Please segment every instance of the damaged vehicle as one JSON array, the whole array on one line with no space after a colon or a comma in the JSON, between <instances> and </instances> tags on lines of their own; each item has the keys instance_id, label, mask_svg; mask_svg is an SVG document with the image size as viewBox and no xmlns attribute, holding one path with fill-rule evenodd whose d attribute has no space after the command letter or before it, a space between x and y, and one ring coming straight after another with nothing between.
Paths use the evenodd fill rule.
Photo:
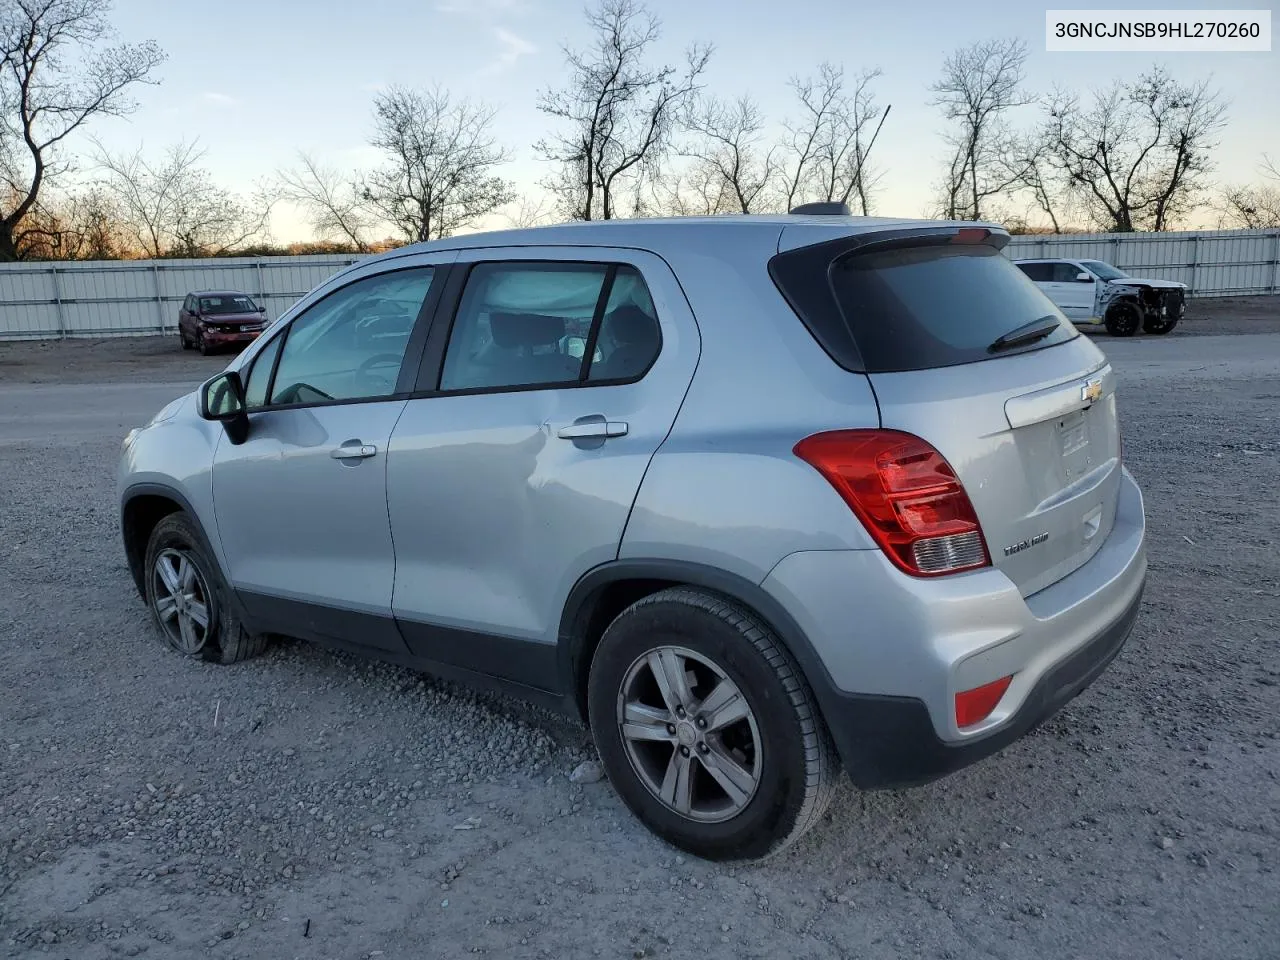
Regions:
<instances>
[{"instance_id":1,"label":"damaged vehicle","mask_svg":"<svg viewBox=\"0 0 1280 960\"><path fill-rule=\"evenodd\" d=\"M1185 284L1175 281L1131 277L1111 264L1096 260L1052 259L1027 259L1014 262L1066 316L1077 324L1102 324L1112 336L1131 336L1140 329L1149 334L1164 334L1170 332L1182 318L1189 290Z\"/></svg>"}]
</instances>

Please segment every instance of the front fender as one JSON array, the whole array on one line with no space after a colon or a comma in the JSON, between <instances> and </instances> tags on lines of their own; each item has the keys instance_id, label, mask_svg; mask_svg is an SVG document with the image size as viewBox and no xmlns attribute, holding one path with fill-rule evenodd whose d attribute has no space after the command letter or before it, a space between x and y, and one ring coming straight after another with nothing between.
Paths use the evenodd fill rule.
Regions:
<instances>
[{"instance_id":1,"label":"front fender","mask_svg":"<svg viewBox=\"0 0 1280 960\"><path fill-rule=\"evenodd\" d=\"M140 496L164 496L178 504L193 518L205 533L211 553L224 571L227 567L218 536L213 500L212 466L218 443L222 441L224 431L221 425L186 414L153 421L148 426L133 432L122 447L117 476L118 499L122 526L126 504Z\"/></svg>"}]
</instances>

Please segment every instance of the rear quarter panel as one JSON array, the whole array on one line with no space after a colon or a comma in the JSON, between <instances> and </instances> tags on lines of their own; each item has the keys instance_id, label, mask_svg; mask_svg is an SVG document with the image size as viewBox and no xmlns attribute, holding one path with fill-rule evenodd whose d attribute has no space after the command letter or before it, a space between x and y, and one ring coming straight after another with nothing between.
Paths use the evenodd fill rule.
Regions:
<instances>
[{"instance_id":1,"label":"rear quarter panel","mask_svg":"<svg viewBox=\"0 0 1280 960\"><path fill-rule=\"evenodd\" d=\"M757 234L712 251L686 247L664 253L681 283L702 332L703 348L698 367L672 431L648 468L621 545L619 559L663 559L708 565L759 584L783 557L798 550L876 549L864 528L825 479L791 452L795 444L812 433L829 429L879 426L878 410L866 377L841 370L811 337L768 277L767 261L776 251L777 236L764 243Z\"/></svg>"}]
</instances>

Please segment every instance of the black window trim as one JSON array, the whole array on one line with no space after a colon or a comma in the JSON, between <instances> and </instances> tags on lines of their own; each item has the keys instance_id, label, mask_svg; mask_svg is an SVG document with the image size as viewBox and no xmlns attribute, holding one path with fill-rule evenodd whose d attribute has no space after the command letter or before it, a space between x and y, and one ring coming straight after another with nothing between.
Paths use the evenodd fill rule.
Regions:
<instances>
[{"instance_id":1,"label":"black window trim","mask_svg":"<svg viewBox=\"0 0 1280 960\"><path fill-rule=\"evenodd\" d=\"M442 303L432 321L432 327L415 387L409 395L410 399L532 392L546 390L585 389L633 384L644 379L662 354L664 340L661 329L661 318L654 316L658 326L658 347L648 365L634 377L587 380L590 367L588 360L593 353L618 268L626 267L636 271L652 297L652 289L643 269L634 263L616 259L589 260L577 257L561 259L550 256L536 255L526 258L502 256L457 262L447 290L442 290ZM505 265L542 264L607 268L584 351L584 362L577 381L552 381L526 384L491 386L444 390L440 389L445 357L466 286L475 267L494 264Z\"/></svg>"},{"instance_id":2,"label":"black window trim","mask_svg":"<svg viewBox=\"0 0 1280 960\"><path fill-rule=\"evenodd\" d=\"M274 339L281 338L281 345L274 359L266 394L269 399L274 393L276 374L287 343L287 338L297 321L332 296L361 281L417 270L434 270L433 278L410 333L394 393L372 397L348 398L281 404L268 403L248 410L250 416L269 412L404 400L409 398L421 366L428 335L442 299L442 292L450 280L454 269L453 261L441 263L402 264L390 269L353 277L311 302L268 339L246 367L244 383L261 355Z\"/></svg>"}]
</instances>

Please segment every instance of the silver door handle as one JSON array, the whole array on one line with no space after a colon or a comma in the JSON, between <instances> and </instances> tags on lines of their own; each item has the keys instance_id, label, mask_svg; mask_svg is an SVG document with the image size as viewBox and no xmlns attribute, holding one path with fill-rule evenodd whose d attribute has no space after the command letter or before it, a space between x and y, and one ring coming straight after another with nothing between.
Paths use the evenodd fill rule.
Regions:
<instances>
[{"instance_id":1,"label":"silver door handle","mask_svg":"<svg viewBox=\"0 0 1280 960\"><path fill-rule=\"evenodd\" d=\"M559 438L566 439L611 438L627 435L630 426L625 422L601 420L575 424L560 429L557 434Z\"/></svg>"},{"instance_id":2,"label":"silver door handle","mask_svg":"<svg viewBox=\"0 0 1280 960\"><path fill-rule=\"evenodd\" d=\"M369 444L344 444L331 451L331 457L335 459L344 460L369 458L376 455L377 449L375 445Z\"/></svg>"}]
</instances>

